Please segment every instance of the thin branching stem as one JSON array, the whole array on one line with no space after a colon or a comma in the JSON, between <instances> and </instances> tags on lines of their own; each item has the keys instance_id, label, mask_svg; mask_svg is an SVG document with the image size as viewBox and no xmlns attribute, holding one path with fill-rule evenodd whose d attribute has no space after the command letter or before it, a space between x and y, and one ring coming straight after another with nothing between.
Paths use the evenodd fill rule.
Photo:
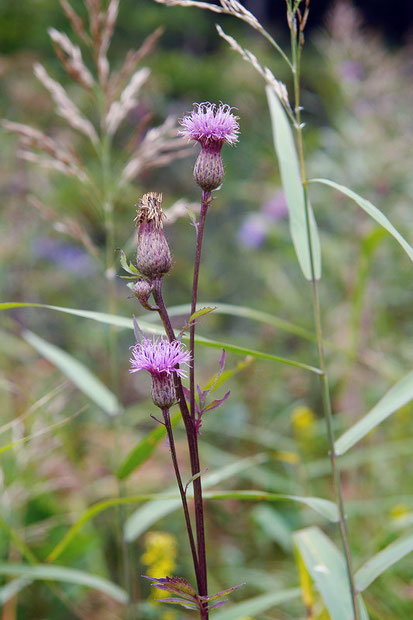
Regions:
<instances>
[{"instance_id":1,"label":"thin branching stem","mask_svg":"<svg viewBox=\"0 0 413 620\"><path fill-rule=\"evenodd\" d=\"M333 417L327 370L326 372L318 285L315 271L313 242L311 234L310 221L310 213L304 155L300 100L300 71L302 44L301 33L297 33L291 26L291 44L294 69L293 74L298 153L304 197L306 228L309 252L313 297L314 317L320 368L322 372L320 376L322 395L323 411L326 423L329 448L329 454L332 470L336 502L339 514L339 528L345 557L354 616L354 620L360 619L354 576L354 572L341 484L340 473L334 443ZM289 14L292 27L295 19L294 10Z\"/></svg>"},{"instance_id":2,"label":"thin branching stem","mask_svg":"<svg viewBox=\"0 0 413 620\"><path fill-rule=\"evenodd\" d=\"M197 574L198 591L201 596L207 596L207 571L204 517L201 476L199 476L193 480L195 513L197 544L198 567L194 567ZM181 380L175 373L174 379L178 402L180 408L186 431L192 475L199 474L200 470L198 443L196 429L186 402ZM154 284L153 296L158 307L158 311L168 338L171 342L177 339L163 298L162 289L162 281L159 277ZM208 610L201 610L201 620L208 620Z\"/></svg>"},{"instance_id":3,"label":"thin branching stem","mask_svg":"<svg viewBox=\"0 0 413 620\"><path fill-rule=\"evenodd\" d=\"M211 199L211 192L202 190L200 218L196 228L196 244L192 291L191 316L196 312L196 308L198 289L199 272L203 237L204 228L207 212ZM190 410L192 419L195 420L195 359L194 355L195 349L195 321L192 321L190 327L190 341L189 346L192 362L190 369Z\"/></svg>"},{"instance_id":4,"label":"thin branching stem","mask_svg":"<svg viewBox=\"0 0 413 620\"><path fill-rule=\"evenodd\" d=\"M164 422L168 437L171 456L179 490L181 498L185 519L188 535L192 556L196 574L199 575L198 560L191 522L189 512L185 489L184 489L178 463L172 427L170 419L169 409L163 409L163 414Z\"/></svg>"}]
</instances>

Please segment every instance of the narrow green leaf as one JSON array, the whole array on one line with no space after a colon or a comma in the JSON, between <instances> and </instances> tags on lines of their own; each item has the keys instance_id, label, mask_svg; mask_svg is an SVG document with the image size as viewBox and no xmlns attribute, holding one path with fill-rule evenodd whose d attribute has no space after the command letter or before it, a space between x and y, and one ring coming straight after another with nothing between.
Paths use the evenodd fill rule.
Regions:
<instances>
[{"instance_id":1,"label":"narrow green leaf","mask_svg":"<svg viewBox=\"0 0 413 620\"><path fill-rule=\"evenodd\" d=\"M134 275L136 279L137 276L141 276L141 274L133 264L134 263L129 263L125 254L123 250L119 248L120 249L118 249L121 255L120 260L121 265L124 270L129 273Z\"/></svg>"},{"instance_id":2,"label":"narrow green leaf","mask_svg":"<svg viewBox=\"0 0 413 620\"><path fill-rule=\"evenodd\" d=\"M0 588L0 605L4 605L17 594L26 587L32 583L31 579L21 577L12 580Z\"/></svg>"},{"instance_id":3,"label":"narrow green leaf","mask_svg":"<svg viewBox=\"0 0 413 620\"><path fill-rule=\"evenodd\" d=\"M403 537L395 541L382 550L365 563L357 572L355 576L356 584L359 591L363 591L379 576L390 567L408 554L413 551L413 534Z\"/></svg>"},{"instance_id":4,"label":"narrow green leaf","mask_svg":"<svg viewBox=\"0 0 413 620\"><path fill-rule=\"evenodd\" d=\"M274 142L279 164L282 183L286 198L289 212L291 234L297 257L304 276L308 280L312 281L312 274L309 243L308 242L305 200L300 171L293 135L289 121L277 96L271 87L267 85L266 90L271 116ZM321 275L321 252L317 226L311 206L308 201L310 229L315 278L319 279Z\"/></svg>"},{"instance_id":5,"label":"narrow green leaf","mask_svg":"<svg viewBox=\"0 0 413 620\"><path fill-rule=\"evenodd\" d=\"M124 590L115 584L101 577L81 571L60 566L42 564L38 564L34 566L23 564L17 564L5 563L0 565L0 575L19 577L24 577L33 580L43 580L65 582L89 587L100 591L104 593L120 603L125 604L128 602L128 595Z\"/></svg>"},{"instance_id":6,"label":"narrow green leaf","mask_svg":"<svg viewBox=\"0 0 413 620\"><path fill-rule=\"evenodd\" d=\"M354 616L345 561L342 555L330 539L318 527L310 527L298 531L293 534L294 544L324 601L332 620L354 620ZM360 616L362 620L369 618L361 601L360 606Z\"/></svg>"},{"instance_id":7,"label":"narrow green leaf","mask_svg":"<svg viewBox=\"0 0 413 620\"><path fill-rule=\"evenodd\" d=\"M261 491L251 490L240 490L238 491L216 491L212 492L206 491L203 497L210 499L233 499L249 501L269 502L280 501L291 501L303 504L320 514L325 518L332 522L337 522L339 517L336 504L328 500L315 497L305 497L283 494L278 494Z\"/></svg>"},{"instance_id":8,"label":"narrow green leaf","mask_svg":"<svg viewBox=\"0 0 413 620\"><path fill-rule=\"evenodd\" d=\"M392 414L408 403L413 399L413 370L403 378L387 392L379 402L360 420L343 434L335 443L335 450L337 455L342 455L364 437L372 430Z\"/></svg>"},{"instance_id":9,"label":"narrow green leaf","mask_svg":"<svg viewBox=\"0 0 413 620\"><path fill-rule=\"evenodd\" d=\"M58 368L65 375L86 395L99 407L108 414L112 416L122 412L122 407L112 392L85 366L66 352L54 345L46 341L30 331L26 330L22 332L22 337L45 358Z\"/></svg>"},{"instance_id":10,"label":"narrow green leaf","mask_svg":"<svg viewBox=\"0 0 413 620\"><path fill-rule=\"evenodd\" d=\"M322 373L320 369L306 364L260 351L251 350L240 346L205 338L199 336L195 336L195 343L205 346L218 349L224 348L227 352L231 352L242 355L280 363L312 372L319 375ZM44 308L79 316L115 326L133 329L133 323L131 319L124 317L102 313L34 303L14 302L5 302L0 304L0 310L3 310L20 307L33 307ZM144 332L156 334L164 334L163 327L150 324L139 319L139 325ZM189 337L184 335L183 340L188 341Z\"/></svg>"},{"instance_id":11,"label":"narrow green leaf","mask_svg":"<svg viewBox=\"0 0 413 620\"><path fill-rule=\"evenodd\" d=\"M350 189L344 186L327 179L320 178L310 179L310 182L323 184L329 186L346 195L359 205L364 211L391 234L406 252L411 260L413 261L413 248L396 229L385 215L369 201Z\"/></svg>"},{"instance_id":12,"label":"narrow green leaf","mask_svg":"<svg viewBox=\"0 0 413 620\"><path fill-rule=\"evenodd\" d=\"M246 307L229 304L210 302L202 302L206 306L214 306L214 314L219 314L233 316L246 319L265 324L310 341L316 341L316 337L313 332L279 317L273 315L262 311ZM168 313L170 317L187 315L191 308L189 303L168 307ZM145 319L151 322L159 318L153 314L149 314L145 315Z\"/></svg>"},{"instance_id":13,"label":"narrow green leaf","mask_svg":"<svg viewBox=\"0 0 413 620\"><path fill-rule=\"evenodd\" d=\"M261 595L233 605L215 613L213 617L216 620L238 620L243 617L252 616L256 616L280 604L300 597L300 588L294 588L286 590L281 590Z\"/></svg>"},{"instance_id":14,"label":"narrow green leaf","mask_svg":"<svg viewBox=\"0 0 413 620\"><path fill-rule=\"evenodd\" d=\"M166 434L166 430L164 426L159 425L147 434L132 450L127 456L119 468L116 475L120 479L124 479L130 475L135 470L139 467L152 455L158 444L162 441ZM176 412L170 419L173 428L178 423L181 418L180 412Z\"/></svg>"},{"instance_id":15,"label":"narrow green leaf","mask_svg":"<svg viewBox=\"0 0 413 620\"><path fill-rule=\"evenodd\" d=\"M135 511L126 522L124 533L125 539L130 542L134 540L160 519L179 508L181 504L180 499L172 500L157 500L149 502L144 506ZM263 463L269 458L265 455L260 454L236 461L216 471L207 473L202 479L202 485L204 490L212 487L233 476L239 474L246 469Z\"/></svg>"},{"instance_id":16,"label":"narrow green leaf","mask_svg":"<svg viewBox=\"0 0 413 620\"><path fill-rule=\"evenodd\" d=\"M196 319L215 310L215 307L204 307L194 312L190 317L188 321L188 323L190 323Z\"/></svg>"}]
</instances>

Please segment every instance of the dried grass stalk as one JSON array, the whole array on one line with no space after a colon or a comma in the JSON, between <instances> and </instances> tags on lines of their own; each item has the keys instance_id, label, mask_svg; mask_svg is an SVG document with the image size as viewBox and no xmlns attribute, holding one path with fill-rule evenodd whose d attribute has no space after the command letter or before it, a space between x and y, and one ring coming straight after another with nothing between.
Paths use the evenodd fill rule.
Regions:
<instances>
[{"instance_id":1,"label":"dried grass stalk","mask_svg":"<svg viewBox=\"0 0 413 620\"><path fill-rule=\"evenodd\" d=\"M254 15L244 7L241 3L236 0L220 0L221 6L216 5L205 2L194 0L154 0L160 4L168 6L195 7L212 11L212 12L224 14L228 14L243 20L255 29L261 32L264 30L261 25Z\"/></svg>"},{"instance_id":2,"label":"dried grass stalk","mask_svg":"<svg viewBox=\"0 0 413 620\"><path fill-rule=\"evenodd\" d=\"M55 51L61 63L73 80L74 80L81 84L85 89L90 90L94 83L93 77L83 62L82 55L79 47L73 44L67 35L53 28L49 28L48 33L54 44Z\"/></svg>"},{"instance_id":3,"label":"dried grass stalk","mask_svg":"<svg viewBox=\"0 0 413 620\"><path fill-rule=\"evenodd\" d=\"M91 40L85 29L83 20L79 17L70 4L67 0L60 0L60 4L64 12L71 23L72 27L74 31L85 44L89 46L91 45Z\"/></svg>"},{"instance_id":4,"label":"dried grass stalk","mask_svg":"<svg viewBox=\"0 0 413 620\"><path fill-rule=\"evenodd\" d=\"M107 53L113 33L118 14L119 6L119 0L110 0L105 16L105 22L102 29L99 51L98 52L98 59L97 63L100 82L105 88L107 84L109 73L109 63L107 57Z\"/></svg>"},{"instance_id":5,"label":"dried grass stalk","mask_svg":"<svg viewBox=\"0 0 413 620\"><path fill-rule=\"evenodd\" d=\"M128 84L120 96L120 100L113 103L112 104L106 117L106 130L109 135L113 135L116 131L120 124L137 103L137 95L141 87L150 75L150 71L147 67L140 69L133 74Z\"/></svg>"},{"instance_id":6,"label":"dried grass stalk","mask_svg":"<svg viewBox=\"0 0 413 620\"><path fill-rule=\"evenodd\" d=\"M98 144L98 137L95 129L90 121L83 117L77 107L68 96L61 84L51 78L45 69L41 64L36 63L34 67L34 72L36 76L50 93L56 105L57 113L68 121L71 126L89 137L93 144Z\"/></svg>"},{"instance_id":7,"label":"dried grass stalk","mask_svg":"<svg viewBox=\"0 0 413 620\"><path fill-rule=\"evenodd\" d=\"M129 181L133 179L144 170L153 167L165 165L178 158L186 157L192 149L188 144L185 138L177 136L176 118L169 116L163 124L148 131L139 147L125 167L122 173L122 181Z\"/></svg>"}]
</instances>

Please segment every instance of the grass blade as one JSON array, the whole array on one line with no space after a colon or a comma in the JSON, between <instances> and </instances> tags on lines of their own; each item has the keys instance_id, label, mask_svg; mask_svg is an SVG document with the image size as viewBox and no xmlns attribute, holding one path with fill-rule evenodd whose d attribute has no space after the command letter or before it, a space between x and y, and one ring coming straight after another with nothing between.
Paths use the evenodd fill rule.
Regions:
<instances>
[{"instance_id":1,"label":"grass blade","mask_svg":"<svg viewBox=\"0 0 413 620\"><path fill-rule=\"evenodd\" d=\"M234 605L214 614L214 620L238 620L243 617L251 616L255 616L264 612L279 604L298 598L300 595L300 588L292 588L290 589L272 592L255 597Z\"/></svg>"},{"instance_id":2,"label":"grass blade","mask_svg":"<svg viewBox=\"0 0 413 620\"><path fill-rule=\"evenodd\" d=\"M23 577L32 580L41 580L65 582L89 587L100 591L104 593L120 603L124 604L128 602L128 595L124 590L115 584L101 577L78 570L59 566L40 564L34 565L3 563L0 566L0 575L16 577Z\"/></svg>"},{"instance_id":3,"label":"grass blade","mask_svg":"<svg viewBox=\"0 0 413 620\"><path fill-rule=\"evenodd\" d=\"M335 443L335 450L337 455L342 455L364 437L372 430L392 414L408 403L413 399L413 371L409 373L390 389L376 405L360 420L343 434Z\"/></svg>"},{"instance_id":4,"label":"grass blade","mask_svg":"<svg viewBox=\"0 0 413 620\"><path fill-rule=\"evenodd\" d=\"M386 570L409 553L413 551L413 535L409 535L401 538L392 543L378 553L365 563L357 572L355 576L356 584L359 591L363 591L379 576Z\"/></svg>"},{"instance_id":5,"label":"grass blade","mask_svg":"<svg viewBox=\"0 0 413 620\"><path fill-rule=\"evenodd\" d=\"M309 371L319 375L321 374L321 370L315 367L301 362L246 348L236 345L206 338L199 336L195 336L195 343L217 349L224 349L228 352L279 363ZM133 329L133 324L132 319L125 317L90 311L41 304L22 302L5 302L0 304L0 310L3 310L20 307L35 307L49 309L87 318L107 324L126 328ZM139 324L143 331L153 334L164 334L163 328L140 320ZM183 340L188 341L190 337L184 335Z\"/></svg>"},{"instance_id":6,"label":"grass blade","mask_svg":"<svg viewBox=\"0 0 413 620\"><path fill-rule=\"evenodd\" d=\"M298 531L293 534L294 543L324 602L328 610L332 620L353 620L354 616L345 561L342 555L330 539L318 527L310 527ZM363 604L360 603L360 618L364 620L368 617Z\"/></svg>"},{"instance_id":7,"label":"grass blade","mask_svg":"<svg viewBox=\"0 0 413 620\"><path fill-rule=\"evenodd\" d=\"M310 254L307 231L304 194L296 149L290 123L278 98L272 88L267 85L266 90L271 116L274 142L279 164L282 183L288 205L291 235L300 266L306 279L312 281ZM309 206L311 239L313 252L315 279L321 278L321 252L317 226L311 206Z\"/></svg>"},{"instance_id":8,"label":"grass blade","mask_svg":"<svg viewBox=\"0 0 413 620\"><path fill-rule=\"evenodd\" d=\"M166 435L166 430L164 426L159 425L147 434L132 450L127 456L119 468L116 475L120 479L125 479L151 456L159 443L163 440ZM172 428L178 423L181 418L180 411L170 417Z\"/></svg>"},{"instance_id":9,"label":"grass blade","mask_svg":"<svg viewBox=\"0 0 413 620\"><path fill-rule=\"evenodd\" d=\"M359 205L364 211L391 234L405 251L411 260L413 261L413 248L396 229L385 215L369 201L348 188L344 186L327 179L320 178L310 179L310 182L323 184L329 186L346 195Z\"/></svg>"},{"instance_id":10,"label":"grass blade","mask_svg":"<svg viewBox=\"0 0 413 620\"><path fill-rule=\"evenodd\" d=\"M17 594L26 587L32 583L33 580L22 577L14 579L13 580L1 587L0 588L0 605L4 605Z\"/></svg>"},{"instance_id":11,"label":"grass blade","mask_svg":"<svg viewBox=\"0 0 413 620\"><path fill-rule=\"evenodd\" d=\"M121 413L122 407L113 393L85 366L66 352L36 335L32 332L27 330L22 333L22 337L39 353L60 370L66 376L86 395L101 409L111 416Z\"/></svg>"}]
</instances>

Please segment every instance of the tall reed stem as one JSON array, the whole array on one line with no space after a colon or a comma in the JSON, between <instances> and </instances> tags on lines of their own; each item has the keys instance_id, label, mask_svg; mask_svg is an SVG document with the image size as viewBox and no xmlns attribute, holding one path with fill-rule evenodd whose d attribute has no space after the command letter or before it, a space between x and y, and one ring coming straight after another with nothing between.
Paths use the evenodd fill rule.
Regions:
<instances>
[{"instance_id":1,"label":"tall reed stem","mask_svg":"<svg viewBox=\"0 0 413 620\"><path fill-rule=\"evenodd\" d=\"M304 155L300 100L300 64L303 39L300 39L301 32L298 33L291 28L291 44L293 64L293 74L298 153L304 197L306 226L311 272L315 326L319 359L319 366L322 372L320 376L322 395L323 411L326 423L329 448L329 456L332 469L335 498L339 514L339 528L345 557L354 616L354 620L360 620L356 589L355 585L353 565L341 484L341 480L334 443L333 417L327 370L326 372L318 287L315 271L313 241L311 236L310 219L310 213Z\"/></svg>"}]
</instances>

